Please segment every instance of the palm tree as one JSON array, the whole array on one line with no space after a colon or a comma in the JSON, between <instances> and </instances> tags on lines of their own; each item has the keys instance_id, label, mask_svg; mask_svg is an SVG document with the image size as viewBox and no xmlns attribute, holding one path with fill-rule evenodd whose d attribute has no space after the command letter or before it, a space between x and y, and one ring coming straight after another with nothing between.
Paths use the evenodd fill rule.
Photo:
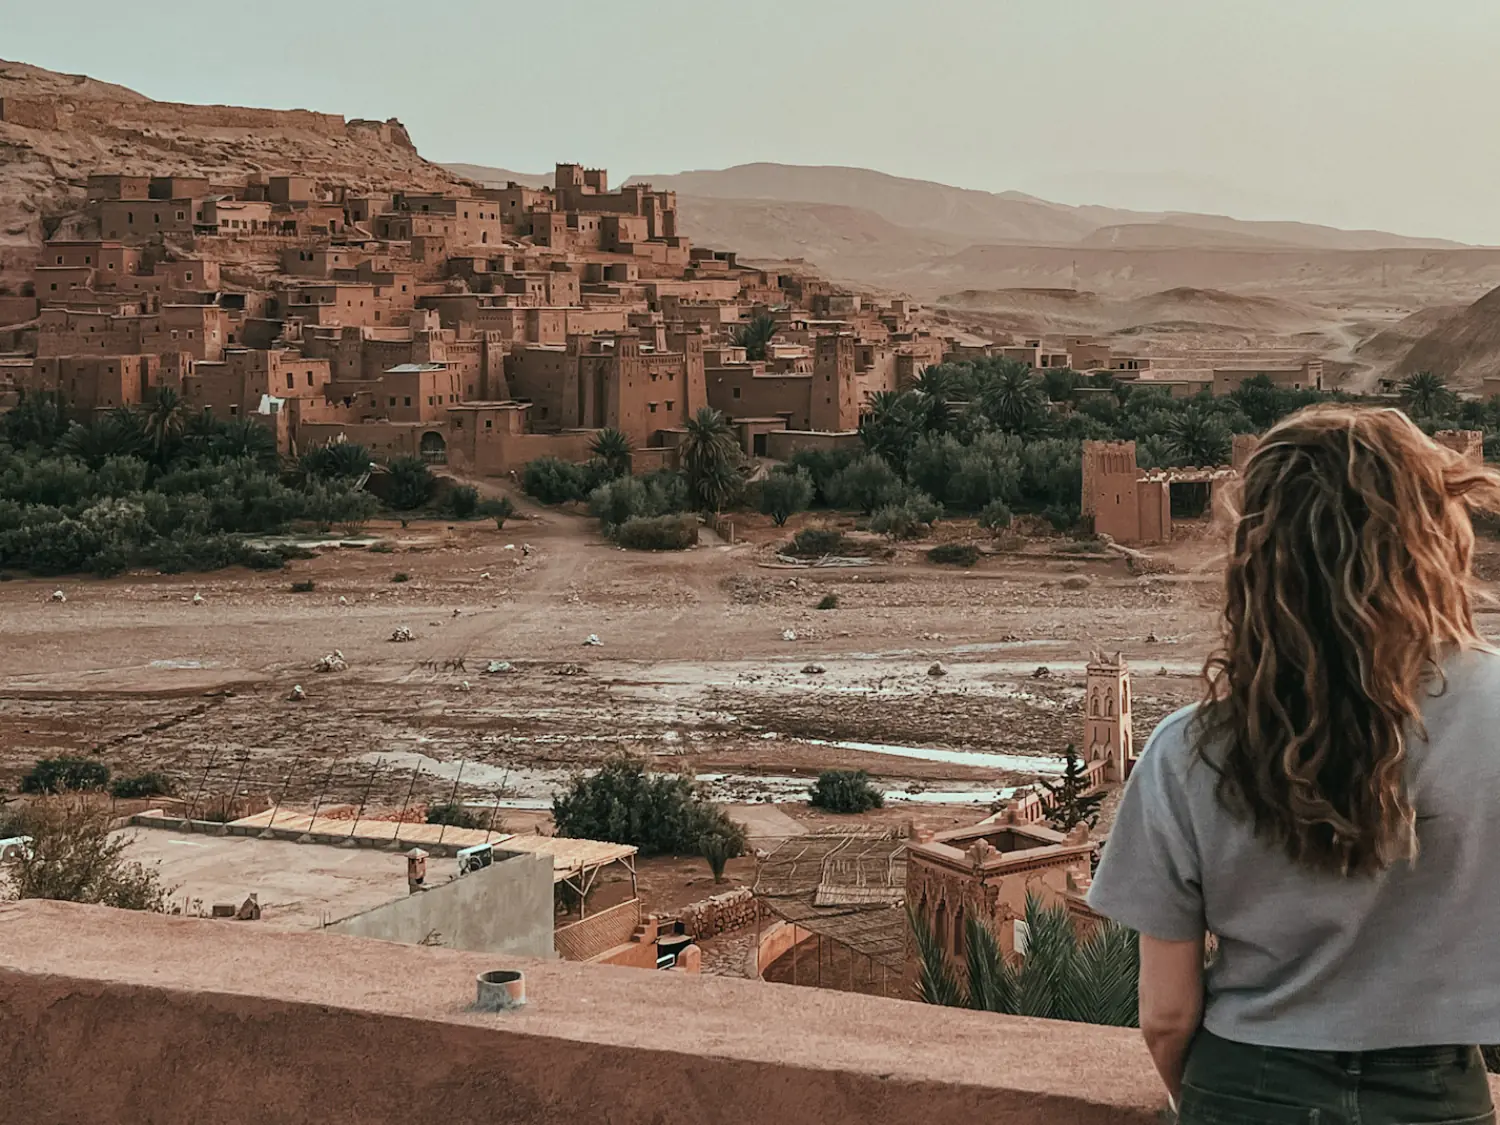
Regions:
<instances>
[{"instance_id":1,"label":"palm tree","mask_svg":"<svg viewBox=\"0 0 1500 1125\"><path fill-rule=\"evenodd\" d=\"M1232 443L1230 433L1222 420L1194 404L1186 407L1172 417L1162 435L1165 448L1179 465L1206 466L1222 464L1228 461Z\"/></svg>"},{"instance_id":2,"label":"palm tree","mask_svg":"<svg viewBox=\"0 0 1500 1125\"><path fill-rule=\"evenodd\" d=\"M211 446L216 456L225 459L247 458L267 468L274 468L277 461L277 449L275 436L269 429L248 418L233 418L222 424L217 435L211 441ZM365 458L364 472L369 470L368 452L361 446L355 444L350 447L359 451Z\"/></svg>"},{"instance_id":3,"label":"palm tree","mask_svg":"<svg viewBox=\"0 0 1500 1125\"><path fill-rule=\"evenodd\" d=\"M735 470L740 458L740 451L726 416L716 409L704 406L685 423L686 435L680 448L682 464L687 477L689 494L702 508L717 512L732 498L737 488L738 478Z\"/></svg>"},{"instance_id":4,"label":"palm tree","mask_svg":"<svg viewBox=\"0 0 1500 1125\"><path fill-rule=\"evenodd\" d=\"M123 406L102 416L95 417L85 424L74 423L58 442L59 452L79 458L95 469L112 456L139 456L145 449L145 440L141 417Z\"/></svg>"},{"instance_id":5,"label":"palm tree","mask_svg":"<svg viewBox=\"0 0 1500 1125\"><path fill-rule=\"evenodd\" d=\"M1417 418L1429 418L1440 412L1441 408L1446 406L1451 396L1447 388L1447 381L1444 376L1428 371L1419 371L1408 376L1401 382L1401 398L1408 413Z\"/></svg>"},{"instance_id":6,"label":"palm tree","mask_svg":"<svg viewBox=\"0 0 1500 1125\"><path fill-rule=\"evenodd\" d=\"M734 332L733 339L735 344L746 349L747 360L766 360L768 345L777 333L779 326L774 318L765 314L758 314Z\"/></svg>"},{"instance_id":7,"label":"palm tree","mask_svg":"<svg viewBox=\"0 0 1500 1125\"><path fill-rule=\"evenodd\" d=\"M965 920L963 965L950 956L923 918L908 908L920 961L918 997L928 1003L1009 1014L1117 1026L1138 1026L1139 943L1137 933L1106 920L1081 938L1063 906L1044 906L1036 896L1028 896L1025 913L1026 943L1024 956L1010 961L1002 953L993 931L972 915Z\"/></svg>"},{"instance_id":8,"label":"palm tree","mask_svg":"<svg viewBox=\"0 0 1500 1125\"><path fill-rule=\"evenodd\" d=\"M590 444L590 450L593 456L607 466L612 477L618 477L630 475L632 446L628 437L621 431L610 426L599 431Z\"/></svg>"},{"instance_id":9,"label":"palm tree","mask_svg":"<svg viewBox=\"0 0 1500 1125\"><path fill-rule=\"evenodd\" d=\"M1017 362L1005 361L995 367L983 384L979 397L984 413L1000 428L1013 432L1020 432L1034 427L1045 411L1047 399L1044 388L1025 365Z\"/></svg>"},{"instance_id":10,"label":"palm tree","mask_svg":"<svg viewBox=\"0 0 1500 1125\"><path fill-rule=\"evenodd\" d=\"M184 406L178 393L173 387L159 387L145 417L144 431L147 445L154 458L160 463L166 460L181 438L186 420Z\"/></svg>"}]
</instances>

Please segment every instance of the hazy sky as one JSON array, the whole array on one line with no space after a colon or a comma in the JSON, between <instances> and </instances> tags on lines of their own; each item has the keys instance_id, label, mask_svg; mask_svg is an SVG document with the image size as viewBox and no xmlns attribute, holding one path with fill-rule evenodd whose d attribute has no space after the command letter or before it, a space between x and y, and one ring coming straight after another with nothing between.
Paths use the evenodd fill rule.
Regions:
<instances>
[{"instance_id":1,"label":"hazy sky","mask_svg":"<svg viewBox=\"0 0 1500 1125\"><path fill-rule=\"evenodd\" d=\"M1023 191L1064 202L1221 212L1247 218L1285 218L1500 244L1500 63L1500 3L1486 0L639 0L441 0L413 3L252 0L241 8L151 2L0 0L0 56L121 83L157 99L326 110L352 117L400 117L424 156L538 172L563 159L607 167L613 179L756 161L860 166L973 188Z\"/></svg>"}]
</instances>

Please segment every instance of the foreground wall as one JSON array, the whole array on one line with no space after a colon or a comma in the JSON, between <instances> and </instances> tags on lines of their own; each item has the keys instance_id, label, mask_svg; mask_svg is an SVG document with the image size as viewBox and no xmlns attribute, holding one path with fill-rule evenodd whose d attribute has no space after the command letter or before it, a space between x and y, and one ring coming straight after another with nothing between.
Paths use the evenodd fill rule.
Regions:
<instances>
[{"instance_id":1,"label":"foreground wall","mask_svg":"<svg viewBox=\"0 0 1500 1125\"><path fill-rule=\"evenodd\" d=\"M450 882L339 921L327 928L332 932L407 944L427 943L462 950L542 958L553 957L553 863L548 855L517 854Z\"/></svg>"},{"instance_id":2,"label":"foreground wall","mask_svg":"<svg viewBox=\"0 0 1500 1125\"><path fill-rule=\"evenodd\" d=\"M915 1121L1009 1125L1148 1125L1163 1103L1137 1032L983 1014L760 982L552 962L532 962L314 933L274 933L247 923L164 917L29 901L0 908L0 1123L213 1121L216 1125L328 1122L548 1125L596 1121L619 1125L712 1121L718 1125L903 1125ZM526 969L528 1006L500 1016L468 1012L475 973L509 965Z\"/></svg>"}]
</instances>

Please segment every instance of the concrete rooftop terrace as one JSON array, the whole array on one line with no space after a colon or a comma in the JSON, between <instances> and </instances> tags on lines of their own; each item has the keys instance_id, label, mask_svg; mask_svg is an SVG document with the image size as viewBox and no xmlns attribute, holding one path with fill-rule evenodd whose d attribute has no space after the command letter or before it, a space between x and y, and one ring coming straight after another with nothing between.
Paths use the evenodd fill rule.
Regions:
<instances>
[{"instance_id":1,"label":"concrete rooftop terrace","mask_svg":"<svg viewBox=\"0 0 1500 1125\"><path fill-rule=\"evenodd\" d=\"M128 827L115 834L130 841L127 859L149 865L158 864L162 883L174 888L173 903L199 898L206 909L217 903L240 904L249 893L256 893L263 914L258 926L280 929L314 929L407 896L407 862L404 853L360 847L350 848L232 835L220 836L152 828ZM428 860L428 885L438 886L457 876L457 860L433 855Z\"/></svg>"},{"instance_id":2,"label":"concrete rooftop terrace","mask_svg":"<svg viewBox=\"0 0 1500 1125\"><path fill-rule=\"evenodd\" d=\"M271 1123L331 1122L550 1125L563 1123L765 1125L893 1125L910 1122L1111 1125L1156 1122L1163 1100L1137 1032L1010 1018L841 993L723 978L554 962L529 962L315 933L270 931L253 923L215 922L28 900L0 906L0 1125L65 1121ZM500 967L522 967L527 975L527 1008L506 1014L470 1013L476 973Z\"/></svg>"}]
</instances>

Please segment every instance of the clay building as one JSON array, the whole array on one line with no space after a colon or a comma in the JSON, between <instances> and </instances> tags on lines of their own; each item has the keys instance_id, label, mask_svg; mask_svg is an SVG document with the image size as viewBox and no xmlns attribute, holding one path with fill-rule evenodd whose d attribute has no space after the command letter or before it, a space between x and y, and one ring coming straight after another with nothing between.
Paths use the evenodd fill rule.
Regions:
<instances>
[{"instance_id":1,"label":"clay building","mask_svg":"<svg viewBox=\"0 0 1500 1125\"><path fill-rule=\"evenodd\" d=\"M1144 544L1168 542L1172 534L1171 488L1174 484L1205 484L1214 490L1236 477L1242 449L1253 448L1254 435L1235 435L1235 461L1233 465L1144 470L1137 466L1135 441L1084 441L1082 455L1082 514L1092 519L1095 532L1123 544Z\"/></svg>"},{"instance_id":2,"label":"clay building","mask_svg":"<svg viewBox=\"0 0 1500 1125\"><path fill-rule=\"evenodd\" d=\"M1265 366L1253 368L1214 368L1212 379L1212 393L1217 396L1230 394L1252 378L1264 378L1280 389L1295 390L1323 390L1323 365L1320 359L1309 359L1299 364L1288 366Z\"/></svg>"},{"instance_id":3,"label":"clay building","mask_svg":"<svg viewBox=\"0 0 1500 1125\"><path fill-rule=\"evenodd\" d=\"M683 351L660 353L643 346L639 337L623 333L593 336L569 335L564 345L520 345L507 358L506 373L510 391L519 401L531 403L531 424L540 431L611 427L621 430L637 446L654 445L659 431L680 426L706 402L701 338L695 335L683 336Z\"/></svg>"},{"instance_id":4,"label":"clay building","mask_svg":"<svg viewBox=\"0 0 1500 1125\"><path fill-rule=\"evenodd\" d=\"M36 358L26 385L29 390L54 392L60 395L74 418L85 419L94 412L144 404L162 383L162 358L155 354L124 354L120 355L73 355Z\"/></svg>"}]
</instances>

